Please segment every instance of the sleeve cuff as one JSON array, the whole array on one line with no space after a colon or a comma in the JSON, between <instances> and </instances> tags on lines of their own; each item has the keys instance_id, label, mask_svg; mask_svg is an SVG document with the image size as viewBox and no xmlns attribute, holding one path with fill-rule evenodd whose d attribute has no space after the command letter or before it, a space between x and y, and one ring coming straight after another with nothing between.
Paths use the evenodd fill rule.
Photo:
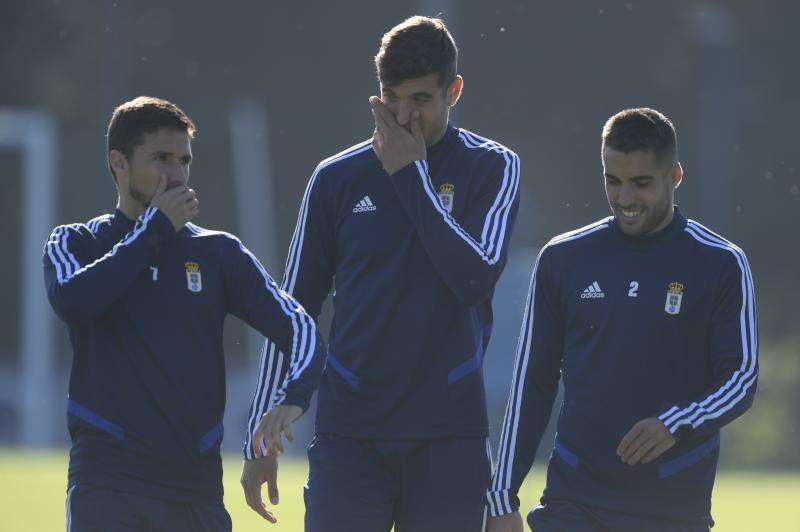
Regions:
<instances>
[{"instance_id":1,"label":"sleeve cuff","mask_svg":"<svg viewBox=\"0 0 800 532\"><path fill-rule=\"evenodd\" d=\"M495 491L489 490L486 495L488 503L489 513L491 517L497 517L518 511L520 503L518 496L509 490L499 490Z\"/></svg>"}]
</instances>

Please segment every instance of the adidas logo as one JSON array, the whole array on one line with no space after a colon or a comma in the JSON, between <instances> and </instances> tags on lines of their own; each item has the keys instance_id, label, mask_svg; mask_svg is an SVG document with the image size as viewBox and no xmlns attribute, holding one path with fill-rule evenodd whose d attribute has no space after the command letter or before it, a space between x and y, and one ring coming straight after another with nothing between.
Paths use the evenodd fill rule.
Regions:
<instances>
[{"instance_id":1,"label":"adidas logo","mask_svg":"<svg viewBox=\"0 0 800 532\"><path fill-rule=\"evenodd\" d=\"M365 196L353 209L353 213L367 212L372 211L376 211L377 207L373 204L369 196Z\"/></svg>"},{"instance_id":2,"label":"adidas logo","mask_svg":"<svg viewBox=\"0 0 800 532\"><path fill-rule=\"evenodd\" d=\"M595 281L581 293L581 299L600 298L604 298L605 294L601 289L597 281Z\"/></svg>"}]
</instances>

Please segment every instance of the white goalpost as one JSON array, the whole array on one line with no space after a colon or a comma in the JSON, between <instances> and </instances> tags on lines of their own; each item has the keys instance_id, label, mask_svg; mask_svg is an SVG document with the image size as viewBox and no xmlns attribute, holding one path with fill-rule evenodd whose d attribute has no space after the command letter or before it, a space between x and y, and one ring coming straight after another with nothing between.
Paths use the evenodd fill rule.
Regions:
<instances>
[{"instance_id":1,"label":"white goalpost","mask_svg":"<svg viewBox=\"0 0 800 532\"><path fill-rule=\"evenodd\" d=\"M44 111L33 109L0 108L0 147L22 150L21 234L19 254L19 299L18 304L20 349L18 390L20 419L20 443L25 446L42 446L54 443L56 431L52 405L53 398L52 385L55 356L54 335L55 319L48 303L44 287L42 269L42 250L46 239L56 220L58 181L56 177L57 146L57 128L51 117Z\"/></svg>"}]
</instances>

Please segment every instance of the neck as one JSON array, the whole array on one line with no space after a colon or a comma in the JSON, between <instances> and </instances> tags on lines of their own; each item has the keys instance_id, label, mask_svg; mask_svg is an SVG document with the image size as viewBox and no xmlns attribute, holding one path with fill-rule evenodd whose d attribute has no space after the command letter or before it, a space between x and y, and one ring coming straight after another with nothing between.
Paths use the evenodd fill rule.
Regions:
<instances>
[{"instance_id":1,"label":"neck","mask_svg":"<svg viewBox=\"0 0 800 532\"><path fill-rule=\"evenodd\" d=\"M654 234L666 228L672 221L674 217L675 207L671 206L667 214L661 222L651 231L647 234Z\"/></svg>"},{"instance_id":2,"label":"neck","mask_svg":"<svg viewBox=\"0 0 800 532\"><path fill-rule=\"evenodd\" d=\"M447 121L445 124L430 140L426 142L426 147L429 148L435 145L440 141L441 141L445 134L447 130Z\"/></svg>"},{"instance_id":3,"label":"neck","mask_svg":"<svg viewBox=\"0 0 800 532\"><path fill-rule=\"evenodd\" d=\"M122 196L118 196L117 209L121 211L129 220L137 220L144 212L146 208L139 202L131 198L126 198Z\"/></svg>"}]
</instances>

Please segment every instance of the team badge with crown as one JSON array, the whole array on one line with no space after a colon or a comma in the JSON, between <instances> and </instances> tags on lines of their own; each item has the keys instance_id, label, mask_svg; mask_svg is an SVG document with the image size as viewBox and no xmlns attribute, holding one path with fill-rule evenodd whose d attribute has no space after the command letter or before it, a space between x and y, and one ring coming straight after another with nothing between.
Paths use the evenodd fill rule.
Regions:
<instances>
[{"instance_id":1,"label":"team badge with crown","mask_svg":"<svg viewBox=\"0 0 800 532\"><path fill-rule=\"evenodd\" d=\"M666 299L665 310L668 314L675 315L680 312L682 298L684 290L684 286L678 282L671 282L669 286Z\"/></svg>"},{"instance_id":2,"label":"team badge with crown","mask_svg":"<svg viewBox=\"0 0 800 532\"><path fill-rule=\"evenodd\" d=\"M438 195L443 206L447 210L448 214L452 212L453 205L454 189L454 185L451 183L443 183L439 188L439 193Z\"/></svg>"},{"instance_id":3,"label":"team badge with crown","mask_svg":"<svg viewBox=\"0 0 800 532\"><path fill-rule=\"evenodd\" d=\"M187 289L193 292L200 292L202 289L202 278L199 264L195 262L187 262L185 265L187 280Z\"/></svg>"}]
</instances>

